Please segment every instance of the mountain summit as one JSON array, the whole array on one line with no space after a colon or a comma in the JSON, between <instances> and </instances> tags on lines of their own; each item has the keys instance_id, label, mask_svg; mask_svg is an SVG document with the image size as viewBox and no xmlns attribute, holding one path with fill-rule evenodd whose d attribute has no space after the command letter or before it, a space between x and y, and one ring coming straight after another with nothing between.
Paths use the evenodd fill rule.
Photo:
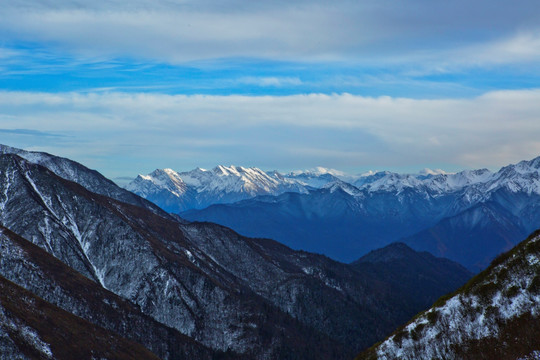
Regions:
<instances>
[{"instance_id":1,"label":"mountain summit","mask_svg":"<svg viewBox=\"0 0 540 360\"><path fill-rule=\"evenodd\" d=\"M200 209L216 203L229 203L261 195L277 195L288 191L305 192L303 185L293 180L287 179L277 173L267 173L257 168L247 168L239 166L224 166L220 165L211 170L197 168L188 172L176 172L170 169L158 169L147 175L140 175L125 187L126 189L155 203L168 212L176 213L190 209Z\"/></svg>"}]
</instances>

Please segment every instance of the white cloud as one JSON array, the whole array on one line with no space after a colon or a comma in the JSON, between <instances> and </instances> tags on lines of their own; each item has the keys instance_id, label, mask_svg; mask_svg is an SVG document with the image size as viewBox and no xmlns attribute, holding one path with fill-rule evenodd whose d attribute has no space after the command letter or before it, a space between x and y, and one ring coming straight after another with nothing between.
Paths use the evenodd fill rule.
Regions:
<instances>
[{"instance_id":1,"label":"white cloud","mask_svg":"<svg viewBox=\"0 0 540 360\"><path fill-rule=\"evenodd\" d=\"M294 86L301 85L302 81L296 77L242 77L237 80L238 83L243 84L250 85L254 85L262 87L275 87L290 86Z\"/></svg>"},{"instance_id":2,"label":"white cloud","mask_svg":"<svg viewBox=\"0 0 540 360\"><path fill-rule=\"evenodd\" d=\"M374 98L341 94L327 95L315 94L272 97L177 95L117 93L58 93L0 92L0 121L3 129L26 129L69 136L57 142L40 143L42 149L73 157L112 176L148 171L156 167L190 168L197 166L210 167L219 163L253 165L269 168L302 168L320 165L346 170L352 167L409 168L416 170L426 166L493 167L540 155L540 90L491 92L472 99L447 99L425 100L383 97ZM28 146L19 141L11 146Z\"/></svg>"},{"instance_id":3,"label":"white cloud","mask_svg":"<svg viewBox=\"0 0 540 360\"><path fill-rule=\"evenodd\" d=\"M249 2L235 0L221 1L181 1L153 0L92 2L75 0L25 1L0 0L0 34L4 40L42 42L88 56L132 56L137 58L154 59L175 63L195 60L234 57L250 57L309 61L330 59L397 62L435 59L444 62L449 54L454 53L454 60L459 61L458 49L468 48L480 50L499 41L503 41L491 49L496 53L507 53L506 61L530 59L529 44L537 42L537 36L528 39L538 28L537 15L540 11L540 4L535 0L498 3L496 7L488 0L442 2L418 0L397 3L391 0L350 1L283 1ZM503 42L513 36L517 36L507 44Z\"/></svg>"},{"instance_id":4,"label":"white cloud","mask_svg":"<svg viewBox=\"0 0 540 360\"><path fill-rule=\"evenodd\" d=\"M536 28L507 35L501 38L462 47L443 52L436 56L448 59L441 62L437 65L442 72L446 72L448 67L479 66L477 67L503 64L538 63L540 60L540 28ZM433 59L433 63L440 58Z\"/></svg>"}]
</instances>

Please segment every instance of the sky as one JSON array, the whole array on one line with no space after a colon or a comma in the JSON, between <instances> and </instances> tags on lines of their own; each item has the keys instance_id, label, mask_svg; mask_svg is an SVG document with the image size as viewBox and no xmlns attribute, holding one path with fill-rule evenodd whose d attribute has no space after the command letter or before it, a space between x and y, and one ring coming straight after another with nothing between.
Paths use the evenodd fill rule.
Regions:
<instances>
[{"instance_id":1,"label":"sky","mask_svg":"<svg viewBox=\"0 0 540 360\"><path fill-rule=\"evenodd\" d=\"M465 0L273 1L257 2L233 0L116 0L91 2L80 0L0 0L0 143L29 150L45 151L80 162L119 182L163 167L183 171L198 167L211 168L219 164L253 166L268 170L290 171L321 166L358 174L372 169L413 173L426 167L451 171L486 167L491 169L540 156L540 1Z\"/></svg>"}]
</instances>

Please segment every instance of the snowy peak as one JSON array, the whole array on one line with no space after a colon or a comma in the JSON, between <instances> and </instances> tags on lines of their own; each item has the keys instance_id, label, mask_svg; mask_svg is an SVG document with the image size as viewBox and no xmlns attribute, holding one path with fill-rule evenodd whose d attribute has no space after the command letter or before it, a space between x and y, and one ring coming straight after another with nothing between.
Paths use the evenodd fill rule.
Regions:
<instances>
[{"instance_id":1,"label":"snowy peak","mask_svg":"<svg viewBox=\"0 0 540 360\"><path fill-rule=\"evenodd\" d=\"M135 192L144 197L148 197L150 194L165 190L170 192L176 196L182 196L187 190L187 186L177 172L171 169L157 169L148 175L140 175L133 181L127 185L126 189Z\"/></svg>"},{"instance_id":2,"label":"snowy peak","mask_svg":"<svg viewBox=\"0 0 540 360\"><path fill-rule=\"evenodd\" d=\"M422 185L422 181L413 175L405 174L404 175L395 173L387 172L382 173L378 173L373 175L377 177L374 181L364 184L363 187L370 191L376 191L395 192L399 193L408 188L417 188Z\"/></svg>"},{"instance_id":3,"label":"snowy peak","mask_svg":"<svg viewBox=\"0 0 540 360\"><path fill-rule=\"evenodd\" d=\"M285 179L289 179L290 181L294 181L304 186L312 188L320 188L324 186L329 183L341 180L339 178L329 173L320 174L308 173L301 173L297 174L289 173L291 174L285 175Z\"/></svg>"},{"instance_id":4,"label":"snowy peak","mask_svg":"<svg viewBox=\"0 0 540 360\"><path fill-rule=\"evenodd\" d=\"M487 183L487 187L488 191L494 191L501 188L504 188L512 192L524 192L528 194L540 194L540 157L538 157L529 161L522 161L516 164L509 165L502 168L494 175L492 180Z\"/></svg>"},{"instance_id":5,"label":"snowy peak","mask_svg":"<svg viewBox=\"0 0 540 360\"><path fill-rule=\"evenodd\" d=\"M525 160L520 162L516 165L517 168L526 169L526 171L535 170L539 171L538 170L540 169L540 156L528 161Z\"/></svg>"},{"instance_id":6,"label":"snowy peak","mask_svg":"<svg viewBox=\"0 0 540 360\"><path fill-rule=\"evenodd\" d=\"M418 174L401 174L385 171L379 172L360 178L353 184L361 189L365 189L372 192L378 192L382 191L399 193L408 188L416 189L422 191L426 191L434 195L457 191L461 190L467 186L488 181L493 174L488 169L472 170L467 170L456 173L447 173L442 171L434 171L426 169Z\"/></svg>"},{"instance_id":7,"label":"snowy peak","mask_svg":"<svg viewBox=\"0 0 540 360\"><path fill-rule=\"evenodd\" d=\"M206 191L231 193L238 192L244 192L253 196L260 194L265 194L270 193L279 187L280 183L279 179L274 178L257 168L247 168L232 165L228 167L227 166L219 165L210 172L197 170L185 173L179 173L183 178L187 178L189 183L198 187L197 191L200 192Z\"/></svg>"},{"instance_id":8,"label":"snowy peak","mask_svg":"<svg viewBox=\"0 0 540 360\"><path fill-rule=\"evenodd\" d=\"M480 200L489 198L491 192L503 187L513 192L520 192L540 194L540 157L504 167L498 173L493 173L487 169L467 170L455 173L449 173L439 169L425 169L415 174L401 174L387 171L369 172L358 175L349 175L337 170L320 167L282 174L277 171L266 172L256 167L229 166L219 165L210 170L199 168L186 172L179 172L169 169L159 169L148 175L141 175L126 187L127 189L152 201L168 211L176 212L191 209L200 209L213 204L234 202L262 195L271 195L276 196L286 192L307 193L312 190L324 188L333 191L340 189L355 196L361 191L365 193L391 193L396 195L412 191L425 198L433 198L457 193L461 203L470 205ZM174 198L181 203L173 206Z\"/></svg>"},{"instance_id":9,"label":"snowy peak","mask_svg":"<svg viewBox=\"0 0 540 360\"><path fill-rule=\"evenodd\" d=\"M362 195L362 191L360 190L356 187L350 184L340 180L336 180L336 181L327 184L322 187L322 189L326 189L330 191L330 193L334 193L336 191L342 191L352 196L358 196Z\"/></svg>"},{"instance_id":10,"label":"snowy peak","mask_svg":"<svg viewBox=\"0 0 540 360\"><path fill-rule=\"evenodd\" d=\"M423 168L419 173L419 175L430 176L440 175L444 174L448 174L448 173L441 169L437 169Z\"/></svg>"},{"instance_id":11,"label":"snowy peak","mask_svg":"<svg viewBox=\"0 0 540 360\"><path fill-rule=\"evenodd\" d=\"M320 188L329 183L338 180L344 181L353 184L355 181L364 176L371 175L372 171L368 174L352 175L338 170L321 167L317 167L307 170L299 170L283 175L286 178L298 181L304 185L314 188Z\"/></svg>"},{"instance_id":12,"label":"snowy peak","mask_svg":"<svg viewBox=\"0 0 540 360\"><path fill-rule=\"evenodd\" d=\"M190 209L200 209L216 203L228 203L242 200L260 195L278 195L288 191L305 193L308 189L301 183L293 179L288 179L275 172L267 173L255 167L229 166L219 165L211 170L199 168L186 172L177 172L171 169L158 169L147 175L140 175L133 181L127 185L127 189L154 202L167 211L178 212Z\"/></svg>"},{"instance_id":13,"label":"snowy peak","mask_svg":"<svg viewBox=\"0 0 540 360\"><path fill-rule=\"evenodd\" d=\"M424 180L424 186L434 192L443 193L458 191L472 185L485 183L490 180L493 175L493 173L487 169L480 169L478 170L466 170L452 174L440 174Z\"/></svg>"}]
</instances>

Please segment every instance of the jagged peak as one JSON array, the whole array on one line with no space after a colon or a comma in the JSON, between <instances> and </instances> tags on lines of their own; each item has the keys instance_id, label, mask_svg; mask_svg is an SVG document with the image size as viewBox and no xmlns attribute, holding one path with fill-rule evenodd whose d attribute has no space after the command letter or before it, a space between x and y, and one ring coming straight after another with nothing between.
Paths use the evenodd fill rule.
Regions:
<instances>
[{"instance_id":1,"label":"jagged peak","mask_svg":"<svg viewBox=\"0 0 540 360\"><path fill-rule=\"evenodd\" d=\"M254 167L247 167L231 165L230 166L218 165L212 170L215 174L220 175L228 176L232 175L237 176L242 176L242 174L267 174L258 168Z\"/></svg>"},{"instance_id":2,"label":"jagged peak","mask_svg":"<svg viewBox=\"0 0 540 360\"><path fill-rule=\"evenodd\" d=\"M343 191L348 194L354 196L361 194L361 190L358 189L358 188L351 184L338 179L329 183L324 185L322 188L328 190L332 193L339 190Z\"/></svg>"},{"instance_id":3,"label":"jagged peak","mask_svg":"<svg viewBox=\"0 0 540 360\"><path fill-rule=\"evenodd\" d=\"M540 156L529 160L525 160L521 161L515 165L515 167L520 168L539 171L540 167Z\"/></svg>"}]
</instances>

